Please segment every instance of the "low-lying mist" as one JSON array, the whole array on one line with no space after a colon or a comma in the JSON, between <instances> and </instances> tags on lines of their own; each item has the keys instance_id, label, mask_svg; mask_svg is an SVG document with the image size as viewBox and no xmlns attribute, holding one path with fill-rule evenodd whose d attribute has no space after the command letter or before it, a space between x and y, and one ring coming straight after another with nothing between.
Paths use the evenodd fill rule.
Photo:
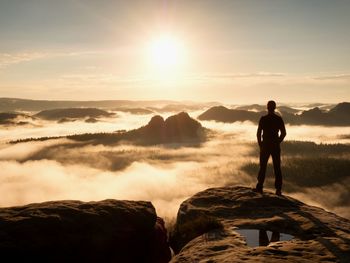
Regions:
<instances>
[{"instance_id":1,"label":"low-lying mist","mask_svg":"<svg viewBox=\"0 0 350 263\"><path fill-rule=\"evenodd\" d=\"M258 148L255 142L256 126L249 122L226 124L203 120L202 125L213 130L206 142L196 146L188 144L170 144L151 146L136 146L131 144L103 145L91 145L64 139L14 144L1 143L0 160L1 171L0 184L1 197L0 206L10 206L50 200L75 199L89 201L109 198L152 201L159 215L168 219L175 217L180 203L197 192L207 188L234 184L254 187L258 170ZM344 127L340 130L336 127L302 126L287 126L287 141L282 144L282 171L284 175L284 192L310 204L317 205L350 219L349 183L350 153L349 138L339 136L350 133L350 128ZM117 117L113 119L105 119L96 123L87 123L79 121L65 123L47 122L42 121L39 126L8 128L0 131L0 135L3 141L32 137L65 135L87 132L107 132L134 129L146 124L152 115L136 115L118 112ZM273 190L273 171L268 169L266 187ZM191 116L196 117L198 112L191 112ZM165 117L171 114L161 114Z\"/></svg>"},{"instance_id":2,"label":"low-lying mist","mask_svg":"<svg viewBox=\"0 0 350 263\"><path fill-rule=\"evenodd\" d=\"M99 145L81 146L77 143L62 139L43 142L31 142L12 145L2 149L0 157L0 163L3 170L3 175L0 184L0 189L6 198L2 198L0 202L1 206L17 205L32 202L63 199L96 200L110 198L140 200L149 200L153 202L159 215L169 218L174 217L181 202L190 196L209 187L225 185L230 183L245 184L250 184L254 182L250 176L239 171L240 164L246 159L250 151L250 146L231 143L223 137L222 140L215 140L207 142L200 147L188 147L177 144L145 147L128 145L121 145L113 147Z\"/></svg>"},{"instance_id":3,"label":"low-lying mist","mask_svg":"<svg viewBox=\"0 0 350 263\"><path fill-rule=\"evenodd\" d=\"M117 112L115 116L107 118L99 118L97 122L87 122L83 119L79 119L72 121L62 122L37 119L32 120L30 124L18 126L19 125L9 125L1 127L0 132L0 142L5 142L7 141L33 137L34 138L45 137L62 136L74 134L86 133L109 132L120 130L127 130L134 129L146 124L153 115L151 114L137 115L121 112Z\"/></svg>"}]
</instances>

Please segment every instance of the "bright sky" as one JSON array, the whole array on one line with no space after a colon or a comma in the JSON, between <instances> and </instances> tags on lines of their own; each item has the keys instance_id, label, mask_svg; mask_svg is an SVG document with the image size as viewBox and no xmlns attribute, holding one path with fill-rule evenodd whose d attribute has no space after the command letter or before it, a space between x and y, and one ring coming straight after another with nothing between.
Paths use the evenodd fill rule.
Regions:
<instances>
[{"instance_id":1,"label":"bright sky","mask_svg":"<svg viewBox=\"0 0 350 263\"><path fill-rule=\"evenodd\" d=\"M350 101L350 1L344 0L202 0L161 0L157 1L137 0L127 1L107 0L0 0L0 97L10 97L40 99L96 100L101 99L162 99L208 101L218 101L226 103L264 103L271 98L281 102L331 102Z\"/></svg>"}]
</instances>

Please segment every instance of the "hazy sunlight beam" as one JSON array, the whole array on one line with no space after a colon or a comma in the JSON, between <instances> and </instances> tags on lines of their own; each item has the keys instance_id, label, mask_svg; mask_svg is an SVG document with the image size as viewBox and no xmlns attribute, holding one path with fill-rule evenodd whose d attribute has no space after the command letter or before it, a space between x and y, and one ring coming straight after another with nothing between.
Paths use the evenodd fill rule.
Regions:
<instances>
[{"instance_id":1,"label":"hazy sunlight beam","mask_svg":"<svg viewBox=\"0 0 350 263\"><path fill-rule=\"evenodd\" d=\"M159 72L176 70L178 68L185 62L185 50L183 42L173 36L169 35L161 35L154 39L149 42L148 51L148 59L150 63L155 70Z\"/></svg>"}]
</instances>

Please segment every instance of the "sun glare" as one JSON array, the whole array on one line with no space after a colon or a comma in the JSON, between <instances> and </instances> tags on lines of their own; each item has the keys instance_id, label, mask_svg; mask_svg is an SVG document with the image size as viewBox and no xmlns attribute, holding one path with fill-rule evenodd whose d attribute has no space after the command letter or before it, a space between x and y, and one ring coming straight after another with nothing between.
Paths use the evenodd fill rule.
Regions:
<instances>
[{"instance_id":1,"label":"sun glare","mask_svg":"<svg viewBox=\"0 0 350 263\"><path fill-rule=\"evenodd\" d=\"M185 49L183 43L178 39L172 36L168 35L163 35L156 38L151 41L149 45L149 60L151 64L159 70L174 69L184 63L185 57Z\"/></svg>"}]
</instances>

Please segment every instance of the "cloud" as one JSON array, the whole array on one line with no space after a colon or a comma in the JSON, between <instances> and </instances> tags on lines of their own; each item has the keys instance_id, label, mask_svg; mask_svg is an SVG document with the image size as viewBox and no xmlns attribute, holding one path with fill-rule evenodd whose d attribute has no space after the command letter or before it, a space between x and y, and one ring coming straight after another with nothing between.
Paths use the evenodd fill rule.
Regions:
<instances>
[{"instance_id":1,"label":"cloud","mask_svg":"<svg viewBox=\"0 0 350 263\"><path fill-rule=\"evenodd\" d=\"M244 163L258 163L257 148L255 143L256 125L249 123L224 124L213 122L201 122L204 126L215 130L210 139L200 147L190 147L183 145L160 145L145 147L124 144L112 146L94 145L83 145L67 140L58 140L42 142L33 142L14 145L1 144L0 161L1 172L0 185L1 198L0 206L9 206L50 200L73 199L86 200L99 200L108 198L152 201L159 215L169 219L175 217L179 206L184 200L207 188L228 185L242 185L252 187L256 181L256 170L251 175L241 169ZM298 191L290 194L310 204L316 204L344 216L349 216L347 189L340 181L332 184L316 188L297 187ZM121 127L138 127L148 122L148 117L126 114L110 123L101 122L90 126L82 127L83 123L61 124L61 131L58 124L42 123L41 134L53 134L57 132L71 133L101 129L111 129ZM338 128L304 127L287 127L289 139L303 138L313 140L318 138L322 142L336 140ZM23 136L25 129L37 135L38 130L26 127L21 132L19 126L6 135ZM343 155L338 158L350 158ZM273 176L268 176L268 182Z\"/></svg>"},{"instance_id":2,"label":"cloud","mask_svg":"<svg viewBox=\"0 0 350 263\"><path fill-rule=\"evenodd\" d=\"M134 129L146 124L151 118L152 114L138 115L134 115L123 112L119 112L112 118L100 118L98 123L87 123L83 120L80 120L72 122L59 123L51 121L45 121L37 119L31 121L32 125L22 126L15 125L6 127L6 129L0 129L0 142L14 140L23 138L53 136L61 136L80 133L111 132L118 130L127 130Z\"/></svg>"},{"instance_id":3,"label":"cloud","mask_svg":"<svg viewBox=\"0 0 350 263\"><path fill-rule=\"evenodd\" d=\"M227 79L247 78L252 78L271 77L284 77L288 75L284 73L272 72L257 72L253 73L235 73L217 74L211 74L203 75L208 78Z\"/></svg>"},{"instance_id":4,"label":"cloud","mask_svg":"<svg viewBox=\"0 0 350 263\"><path fill-rule=\"evenodd\" d=\"M34 61L34 60L46 58L68 57L83 56L94 55L102 53L104 52L99 51L48 51L44 52L38 51L29 51L25 52L26 51L22 52L2 53L0 53L0 69L2 69L12 65L21 63L26 62Z\"/></svg>"},{"instance_id":5,"label":"cloud","mask_svg":"<svg viewBox=\"0 0 350 263\"><path fill-rule=\"evenodd\" d=\"M3 68L5 68L11 65L18 64L24 62L32 61L38 59L43 58L48 56L48 53L34 52L24 52L20 53L0 53L0 69Z\"/></svg>"},{"instance_id":6,"label":"cloud","mask_svg":"<svg viewBox=\"0 0 350 263\"><path fill-rule=\"evenodd\" d=\"M350 74L336 74L334 75L330 75L314 77L315 80L337 80L350 81Z\"/></svg>"},{"instance_id":7,"label":"cloud","mask_svg":"<svg viewBox=\"0 0 350 263\"><path fill-rule=\"evenodd\" d=\"M3 175L0 180L0 190L4 198L0 202L0 206L10 206L52 200L73 199L89 201L109 198L133 200L148 200L153 202L159 215L169 218L174 217L181 202L196 193L209 187L217 186L225 182L224 177L228 178L230 165L219 169L209 165L204 169L199 163L190 161L182 162L174 162L170 165L166 166L151 164L144 162L135 162L124 170L115 172L97 169L81 165L64 165L55 161L42 159L44 160L30 161L23 163L15 161L0 161ZM243 183L246 176L240 174L241 180L237 175L236 180Z\"/></svg>"},{"instance_id":8,"label":"cloud","mask_svg":"<svg viewBox=\"0 0 350 263\"><path fill-rule=\"evenodd\" d=\"M87 200L97 200L109 198L137 200L149 200L153 202L159 215L168 218L174 217L181 202L196 193L207 188L233 183L242 184L253 183L250 177L238 171L240 162L246 157L233 154L248 151L246 146L239 145L230 138L223 135L218 135L220 139L210 141L202 147L182 147L178 145L143 147L130 145L106 146L99 145L81 146L65 140L57 140L45 142L27 143L15 145L3 145L0 157L0 163L3 175L0 179L0 191L5 197L0 202L0 206L9 206L49 200L72 199ZM127 165L122 165L123 161Z\"/></svg>"},{"instance_id":9,"label":"cloud","mask_svg":"<svg viewBox=\"0 0 350 263\"><path fill-rule=\"evenodd\" d=\"M89 86L94 87L103 85L110 86L117 84L140 83L144 83L151 80L145 76L137 75L131 75L123 76L118 74L106 73L78 73L74 74L65 74L59 77L57 80L59 83L65 86L75 86L79 87L83 85L85 87Z\"/></svg>"},{"instance_id":10,"label":"cloud","mask_svg":"<svg viewBox=\"0 0 350 263\"><path fill-rule=\"evenodd\" d=\"M145 163L135 163L127 169L122 172L115 173L86 167L79 165L70 165L64 166L54 161L44 160L19 163L15 161L0 161L4 175L1 179L1 191L4 196L0 202L0 206L9 206L40 201L69 199L78 200L99 200L108 198L138 200L161 200L165 203L171 203L173 199L171 195L177 198L182 198L187 195L200 190L198 184L193 183L194 179L185 178L185 172L193 165L189 164L179 164L169 169L154 167ZM175 195L174 189L177 190Z\"/></svg>"},{"instance_id":11,"label":"cloud","mask_svg":"<svg viewBox=\"0 0 350 263\"><path fill-rule=\"evenodd\" d=\"M57 145L67 141L64 139L59 139L61 140L48 141L44 143L36 142L9 145L7 144L0 144L0 161L5 160L13 160L22 161L27 159L31 156L44 149L48 147Z\"/></svg>"},{"instance_id":12,"label":"cloud","mask_svg":"<svg viewBox=\"0 0 350 263\"><path fill-rule=\"evenodd\" d=\"M315 188L307 188L300 192L291 194L291 196L297 199L302 200L306 203L314 206L321 207L327 210L342 216L346 218L350 218L349 200L350 196L349 188L350 178L348 178L343 181L326 186Z\"/></svg>"},{"instance_id":13,"label":"cloud","mask_svg":"<svg viewBox=\"0 0 350 263\"><path fill-rule=\"evenodd\" d=\"M212 72L214 73L192 74L185 76L185 78L189 80L200 81L212 81L231 80L235 81L233 80L239 81L246 80L273 79L287 77L288 75L284 73L274 72L262 72L240 73L216 73Z\"/></svg>"}]
</instances>

